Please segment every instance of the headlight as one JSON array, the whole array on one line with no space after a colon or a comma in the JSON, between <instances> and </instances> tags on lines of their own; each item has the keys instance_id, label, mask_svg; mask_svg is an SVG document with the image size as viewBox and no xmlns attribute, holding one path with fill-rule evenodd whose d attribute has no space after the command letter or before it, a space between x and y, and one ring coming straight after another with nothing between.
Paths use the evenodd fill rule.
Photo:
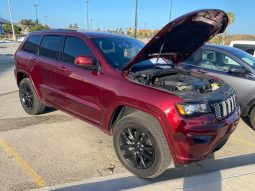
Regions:
<instances>
[{"instance_id":1,"label":"headlight","mask_svg":"<svg viewBox=\"0 0 255 191\"><path fill-rule=\"evenodd\" d=\"M181 115L186 116L190 116L199 115L205 113L209 113L211 111L209 105L206 103L181 103L179 104L180 103L176 104L178 110Z\"/></svg>"}]
</instances>

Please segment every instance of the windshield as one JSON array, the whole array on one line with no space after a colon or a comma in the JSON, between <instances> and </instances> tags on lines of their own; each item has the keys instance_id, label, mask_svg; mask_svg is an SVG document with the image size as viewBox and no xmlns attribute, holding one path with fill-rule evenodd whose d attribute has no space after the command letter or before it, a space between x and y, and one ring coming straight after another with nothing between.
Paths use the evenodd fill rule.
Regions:
<instances>
[{"instance_id":1,"label":"windshield","mask_svg":"<svg viewBox=\"0 0 255 191\"><path fill-rule=\"evenodd\" d=\"M124 37L122 38L93 38L92 41L97 47L104 55L109 64L113 67L119 69L123 69L128 62L144 47L143 43L135 39ZM148 68L155 67L156 63L157 65L170 64L168 63L162 59L149 59L151 60L146 60L138 63L133 66L132 69L143 69Z\"/></svg>"},{"instance_id":2,"label":"windshield","mask_svg":"<svg viewBox=\"0 0 255 191\"><path fill-rule=\"evenodd\" d=\"M237 50L236 49L233 53L234 55L241 59L254 68L255 68L255 57L251 56L251 55L243 51Z\"/></svg>"}]
</instances>

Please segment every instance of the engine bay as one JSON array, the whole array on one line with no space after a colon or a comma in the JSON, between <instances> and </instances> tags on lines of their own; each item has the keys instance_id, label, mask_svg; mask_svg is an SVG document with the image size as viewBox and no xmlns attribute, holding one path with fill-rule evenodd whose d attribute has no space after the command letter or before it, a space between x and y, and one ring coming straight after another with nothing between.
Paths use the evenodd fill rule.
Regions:
<instances>
[{"instance_id":1,"label":"engine bay","mask_svg":"<svg viewBox=\"0 0 255 191\"><path fill-rule=\"evenodd\" d=\"M157 88L163 89L167 91L176 92L190 92L209 93L217 89L221 86L220 82L214 79L207 76L201 76L192 74L192 72L180 70L180 69L171 68L169 69L150 69L141 71L133 72L130 73L129 77L136 82Z\"/></svg>"}]
</instances>

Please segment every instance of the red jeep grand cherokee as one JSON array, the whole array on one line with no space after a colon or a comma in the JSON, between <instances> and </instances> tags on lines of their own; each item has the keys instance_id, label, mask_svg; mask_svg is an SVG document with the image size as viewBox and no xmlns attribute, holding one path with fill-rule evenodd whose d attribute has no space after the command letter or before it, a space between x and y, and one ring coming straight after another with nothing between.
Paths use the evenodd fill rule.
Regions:
<instances>
[{"instance_id":1,"label":"red jeep grand cherokee","mask_svg":"<svg viewBox=\"0 0 255 191\"><path fill-rule=\"evenodd\" d=\"M19 90L21 104L27 113L34 115L44 113L46 106L53 107L68 113L97 126L107 133L113 135L114 146L119 159L128 170L140 177L147 178L152 178L161 174L172 161L176 164L185 164L204 159L222 147L236 127L239 120L239 108L236 104L234 90L222 81L213 77L206 76L201 73L188 72L177 68L177 64L185 60L189 55L215 35L224 31L228 23L228 19L225 13L219 10L201 10L181 16L168 24L152 38L150 42L145 46L138 40L124 36L113 34L94 32L83 32L60 30L39 31L31 33L17 51L15 55L16 66L15 73Z\"/></svg>"}]
</instances>

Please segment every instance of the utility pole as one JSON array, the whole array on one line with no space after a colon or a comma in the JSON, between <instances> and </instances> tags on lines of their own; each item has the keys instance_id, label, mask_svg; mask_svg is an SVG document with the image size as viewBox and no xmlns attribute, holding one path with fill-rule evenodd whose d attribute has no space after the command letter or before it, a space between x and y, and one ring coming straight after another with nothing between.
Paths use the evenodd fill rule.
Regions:
<instances>
[{"instance_id":1,"label":"utility pole","mask_svg":"<svg viewBox=\"0 0 255 191\"><path fill-rule=\"evenodd\" d=\"M90 30L89 21L89 15L88 8L89 0L86 0L87 6L87 30Z\"/></svg>"},{"instance_id":2,"label":"utility pole","mask_svg":"<svg viewBox=\"0 0 255 191\"><path fill-rule=\"evenodd\" d=\"M36 13L36 20L38 23L38 9L36 8L40 5L34 4L35 9Z\"/></svg>"},{"instance_id":3,"label":"utility pole","mask_svg":"<svg viewBox=\"0 0 255 191\"><path fill-rule=\"evenodd\" d=\"M45 26L47 26L48 16L44 16L45 18Z\"/></svg>"},{"instance_id":4,"label":"utility pole","mask_svg":"<svg viewBox=\"0 0 255 191\"><path fill-rule=\"evenodd\" d=\"M146 29L146 24L148 24L144 22L143 24L144 26L144 32Z\"/></svg>"},{"instance_id":5,"label":"utility pole","mask_svg":"<svg viewBox=\"0 0 255 191\"><path fill-rule=\"evenodd\" d=\"M135 39L137 36L137 32L138 18L138 0L136 0L136 4L135 15L135 24L134 35Z\"/></svg>"},{"instance_id":6,"label":"utility pole","mask_svg":"<svg viewBox=\"0 0 255 191\"><path fill-rule=\"evenodd\" d=\"M90 26L91 32L93 30L92 25L92 17L90 20Z\"/></svg>"},{"instance_id":7,"label":"utility pole","mask_svg":"<svg viewBox=\"0 0 255 191\"><path fill-rule=\"evenodd\" d=\"M15 42L16 41L16 37L15 33L14 28L12 17L11 8L10 4L10 0L8 0L9 13L10 17L11 24L13 37L13 41Z\"/></svg>"},{"instance_id":8,"label":"utility pole","mask_svg":"<svg viewBox=\"0 0 255 191\"><path fill-rule=\"evenodd\" d=\"M170 6L169 19L169 23L171 21L172 13L172 1L174 0L170 0Z\"/></svg>"}]
</instances>

